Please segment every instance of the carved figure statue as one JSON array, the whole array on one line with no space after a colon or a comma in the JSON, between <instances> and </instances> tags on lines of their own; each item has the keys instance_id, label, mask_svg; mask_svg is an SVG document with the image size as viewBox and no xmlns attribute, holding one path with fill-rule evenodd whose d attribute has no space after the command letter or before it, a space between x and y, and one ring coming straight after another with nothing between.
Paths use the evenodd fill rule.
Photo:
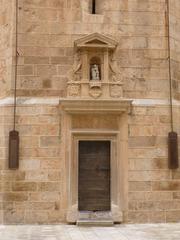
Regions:
<instances>
[{"instance_id":1,"label":"carved figure statue","mask_svg":"<svg viewBox=\"0 0 180 240\"><path fill-rule=\"evenodd\" d=\"M82 63L80 53L79 51L75 53L74 58L74 62L72 68L69 72L69 81L80 81L81 77L81 73L80 71L82 67Z\"/></svg>"},{"instance_id":2,"label":"carved figure statue","mask_svg":"<svg viewBox=\"0 0 180 240\"><path fill-rule=\"evenodd\" d=\"M91 80L100 80L100 74L99 69L97 64L93 64L91 67Z\"/></svg>"},{"instance_id":3,"label":"carved figure statue","mask_svg":"<svg viewBox=\"0 0 180 240\"><path fill-rule=\"evenodd\" d=\"M75 75L78 71L79 71L82 65L82 62L80 57L80 53L78 52L77 52L74 57L73 71Z\"/></svg>"},{"instance_id":4,"label":"carved figure statue","mask_svg":"<svg viewBox=\"0 0 180 240\"><path fill-rule=\"evenodd\" d=\"M117 62L112 56L110 63L109 61L109 66L112 73L112 81L115 82L122 82L122 76L119 71L118 69Z\"/></svg>"}]
</instances>

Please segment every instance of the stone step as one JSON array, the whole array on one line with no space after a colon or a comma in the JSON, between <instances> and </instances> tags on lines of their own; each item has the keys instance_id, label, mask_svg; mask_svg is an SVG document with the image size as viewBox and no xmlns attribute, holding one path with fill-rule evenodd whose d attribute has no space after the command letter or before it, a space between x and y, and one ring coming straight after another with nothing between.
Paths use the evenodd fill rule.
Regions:
<instances>
[{"instance_id":1,"label":"stone step","mask_svg":"<svg viewBox=\"0 0 180 240\"><path fill-rule=\"evenodd\" d=\"M93 219L85 220L81 219L83 220L77 220L77 226L97 226L102 227L100 226L105 227L109 227L113 226L113 221L111 220L97 219L99 220Z\"/></svg>"},{"instance_id":2,"label":"stone step","mask_svg":"<svg viewBox=\"0 0 180 240\"><path fill-rule=\"evenodd\" d=\"M78 216L79 219L100 219L98 218L103 219L111 219L112 217L112 213L109 211L79 211Z\"/></svg>"},{"instance_id":3,"label":"stone step","mask_svg":"<svg viewBox=\"0 0 180 240\"><path fill-rule=\"evenodd\" d=\"M111 212L109 211L80 211L78 215L77 225L80 226L111 226L113 225L113 221Z\"/></svg>"}]
</instances>

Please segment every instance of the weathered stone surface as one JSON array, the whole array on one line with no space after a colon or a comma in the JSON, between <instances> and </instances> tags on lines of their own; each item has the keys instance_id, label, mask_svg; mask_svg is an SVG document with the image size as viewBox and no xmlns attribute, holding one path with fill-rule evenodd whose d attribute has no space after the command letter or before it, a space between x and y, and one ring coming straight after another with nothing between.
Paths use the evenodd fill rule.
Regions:
<instances>
[{"instance_id":1,"label":"weathered stone surface","mask_svg":"<svg viewBox=\"0 0 180 240\"><path fill-rule=\"evenodd\" d=\"M180 220L180 211L167 211L166 216L167 221L170 222L179 222Z\"/></svg>"},{"instance_id":2,"label":"weathered stone surface","mask_svg":"<svg viewBox=\"0 0 180 240\"><path fill-rule=\"evenodd\" d=\"M59 191L60 189L60 187L59 182L40 182L38 185L38 190L41 191L46 191L50 192Z\"/></svg>"},{"instance_id":3,"label":"weathered stone surface","mask_svg":"<svg viewBox=\"0 0 180 240\"><path fill-rule=\"evenodd\" d=\"M132 200L135 201L159 201L168 200L172 200L173 198L172 192L139 192L135 191L133 192L129 192L129 200L132 201Z\"/></svg>"},{"instance_id":4,"label":"weathered stone surface","mask_svg":"<svg viewBox=\"0 0 180 240\"><path fill-rule=\"evenodd\" d=\"M169 180L170 178L170 171L165 171L161 170L155 171L151 171L145 170L147 171L129 171L129 181L155 181L160 180L158 181Z\"/></svg>"},{"instance_id":5,"label":"weathered stone surface","mask_svg":"<svg viewBox=\"0 0 180 240\"><path fill-rule=\"evenodd\" d=\"M132 191L150 191L151 189L151 182L147 181L148 182L142 181L132 181L134 182L129 182L129 190Z\"/></svg>"},{"instance_id":6,"label":"weathered stone surface","mask_svg":"<svg viewBox=\"0 0 180 240\"><path fill-rule=\"evenodd\" d=\"M41 137L40 140L40 146L43 147L54 147L59 146L59 137L53 136L55 137L51 136L53 137Z\"/></svg>"},{"instance_id":7,"label":"weathered stone surface","mask_svg":"<svg viewBox=\"0 0 180 240\"><path fill-rule=\"evenodd\" d=\"M155 136L149 137L146 136L146 137L139 136L141 137L135 136L137 137L133 137L129 138L129 147L151 147L155 146L156 142L156 138Z\"/></svg>"},{"instance_id":8,"label":"weathered stone surface","mask_svg":"<svg viewBox=\"0 0 180 240\"><path fill-rule=\"evenodd\" d=\"M20 158L19 169L14 171L8 170L8 135L13 126L13 102L8 98L0 99L0 222L9 224L56 223L66 221L67 213L67 190L69 186L69 178L67 181L67 174L69 170L69 160L77 155L76 151L70 155L68 147L76 145L68 140L70 133L74 136L87 137L93 138L96 134L112 140L112 146L116 146L120 154L113 150L110 155L118 158L117 166L111 165L117 169L123 160L121 153L127 152L128 161L122 166L123 170L122 175L127 175L126 181L119 179L119 185L122 181L126 189L118 193L119 198L124 199L123 210L123 221L132 223L159 222L176 222L180 220L180 170L169 171L168 166L168 159L167 136L170 130L169 85L169 72L166 6L165 1L127 0L97 1L97 14L91 14L89 1L71 0L19 0L17 90L18 102L17 106L16 127L20 135ZM73 116L69 131L65 132L67 122L63 122L62 112L59 107L59 99L66 97L67 82L73 80L69 73L73 68L75 48L74 41L94 32L100 33L117 41L118 45L113 56L117 62L117 67L124 84L124 98L133 100L132 107L128 111L126 122L128 124L126 134L120 135L124 131L121 120L123 114L101 113L94 114L93 110L86 114L72 113ZM0 0L0 98L13 95L14 83L14 54L15 38L14 31L15 1ZM170 4L171 63L173 98L178 101L173 103L174 129L180 135L179 125L180 113L179 103L180 97L180 36L179 32L180 26L179 14L180 8L180 2L172 0ZM121 147L118 141L127 143L127 147ZM64 155L69 155L68 162L63 157ZM125 197L120 195L126 192ZM115 84L114 90L118 92Z\"/></svg>"},{"instance_id":9,"label":"weathered stone surface","mask_svg":"<svg viewBox=\"0 0 180 240\"><path fill-rule=\"evenodd\" d=\"M0 87L1 91L0 92L0 96L1 98L6 96L11 87L13 87L10 85L14 83L12 81L13 61L13 42L14 38L13 34L14 16L13 12L14 12L15 3L12 1L9 2L1 1L0 18L0 69Z\"/></svg>"},{"instance_id":10,"label":"weathered stone surface","mask_svg":"<svg viewBox=\"0 0 180 240\"><path fill-rule=\"evenodd\" d=\"M148 212L146 211L140 211L142 212L138 211L129 211L128 214L128 222L131 223L135 223L133 222L140 223L148 222Z\"/></svg>"},{"instance_id":11,"label":"weathered stone surface","mask_svg":"<svg viewBox=\"0 0 180 240\"><path fill-rule=\"evenodd\" d=\"M153 182L152 185L152 189L156 191L180 191L180 181L164 181L162 182Z\"/></svg>"},{"instance_id":12,"label":"weathered stone surface","mask_svg":"<svg viewBox=\"0 0 180 240\"><path fill-rule=\"evenodd\" d=\"M19 201L17 202L22 201L27 201L28 199L28 194L26 193L18 192L20 193L15 192L17 193L13 192L15 193L4 193L3 197L4 201L11 202L11 201L14 202L12 201L16 202Z\"/></svg>"},{"instance_id":13,"label":"weathered stone surface","mask_svg":"<svg viewBox=\"0 0 180 240\"><path fill-rule=\"evenodd\" d=\"M12 185L12 190L15 191L36 191L37 189L37 184L34 182L14 182Z\"/></svg>"},{"instance_id":14,"label":"weathered stone surface","mask_svg":"<svg viewBox=\"0 0 180 240\"><path fill-rule=\"evenodd\" d=\"M112 116L102 115L99 119L98 115L92 115L88 114L90 115L75 115L73 119L72 126L74 128L89 128L96 129L100 128L100 126L104 128L105 129L107 128L115 130L118 129L118 117L114 116ZM84 120L85 118L85 122Z\"/></svg>"}]
</instances>

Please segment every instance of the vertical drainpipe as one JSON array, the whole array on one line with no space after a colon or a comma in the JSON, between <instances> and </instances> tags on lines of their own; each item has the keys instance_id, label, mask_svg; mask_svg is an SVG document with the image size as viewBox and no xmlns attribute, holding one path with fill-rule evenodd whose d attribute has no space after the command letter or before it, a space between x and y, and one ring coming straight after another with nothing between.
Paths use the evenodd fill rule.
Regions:
<instances>
[{"instance_id":1,"label":"vertical drainpipe","mask_svg":"<svg viewBox=\"0 0 180 240\"><path fill-rule=\"evenodd\" d=\"M169 0L167 0L167 16L168 42L168 51L169 69L169 86L170 86L169 90L170 108L170 116L171 130L168 134L168 165L169 169L176 169L179 167L178 156L178 134L174 131L174 127L173 110L173 95L172 80L171 67L172 69L171 60L171 52L170 27L170 4Z\"/></svg>"},{"instance_id":2,"label":"vertical drainpipe","mask_svg":"<svg viewBox=\"0 0 180 240\"><path fill-rule=\"evenodd\" d=\"M16 131L16 114L17 92L17 73L18 55L18 0L14 0L16 1L15 4L16 10L15 8L16 13L15 28L15 60L14 58L15 64L14 83L14 100L13 111L14 109L13 116L13 130L9 132L9 169L18 169L19 167L19 133L20 132Z\"/></svg>"}]
</instances>

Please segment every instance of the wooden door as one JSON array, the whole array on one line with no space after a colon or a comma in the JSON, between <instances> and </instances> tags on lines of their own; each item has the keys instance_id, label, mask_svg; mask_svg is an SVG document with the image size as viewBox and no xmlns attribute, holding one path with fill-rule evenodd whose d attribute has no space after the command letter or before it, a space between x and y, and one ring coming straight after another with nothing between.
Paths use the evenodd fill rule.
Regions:
<instances>
[{"instance_id":1,"label":"wooden door","mask_svg":"<svg viewBox=\"0 0 180 240\"><path fill-rule=\"evenodd\" d=\"M78 199L78 207L80 211L106 211L110 210L110 141L79 141L79 166Z\"/></svg>"}]
</instances>

